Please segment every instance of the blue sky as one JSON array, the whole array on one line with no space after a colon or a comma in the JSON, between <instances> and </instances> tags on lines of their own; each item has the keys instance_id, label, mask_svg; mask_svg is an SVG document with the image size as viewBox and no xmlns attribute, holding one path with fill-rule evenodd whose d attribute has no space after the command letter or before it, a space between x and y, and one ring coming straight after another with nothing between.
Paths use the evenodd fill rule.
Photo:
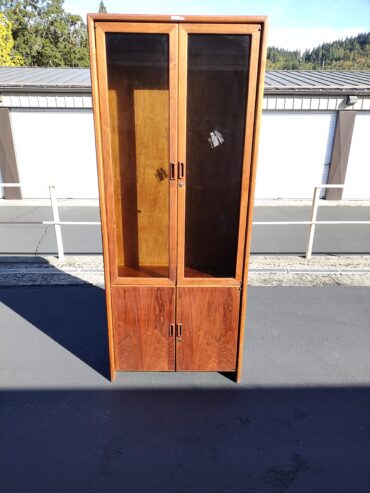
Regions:
<instances>
[{"instance_id":1,"label":"blue sky","mask_svg":"<svg viewBox=\"0 0 370 493\"><path fill-rule=\"evenodd\" d=\"M176 14L192 14L269 15L270 21L269 46L273 45L289 49L300 49L311 48L323 42L330 41L370 30L370 0L241 0L171 0L103 0L109 13L153 13ZM85 18L86 13L97 11L100 0L65 0L65 9L73 13L77 13Z\"/></svg>"}]
</instances>

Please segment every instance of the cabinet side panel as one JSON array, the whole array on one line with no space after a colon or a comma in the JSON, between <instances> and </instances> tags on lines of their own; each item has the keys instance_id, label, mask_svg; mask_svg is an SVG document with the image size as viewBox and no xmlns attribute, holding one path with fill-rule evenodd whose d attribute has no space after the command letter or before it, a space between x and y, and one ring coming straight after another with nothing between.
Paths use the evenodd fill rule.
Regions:
<instances>
[{"instance_id":1,"label":"cabinet side panel","mask_svg":"<svg viewBox=\"0 0 370 493\"><path fill-rule=\"evenodd\" d=\"M235 371L236 364L240 296L240 291L238 287L189 287L178 287L177 308L177 322L181 324L181 333L177 332L176 343L176 370L181 371Z\"/></svg>"},{"instance_id":2,"label":"cabinet side panel","mask_svg":"<svg viewBox=\"0 0 370 493\"><path fill-rule=\"evenodd\" d=\"M113 325L115 348L115 358L117 370L128 371L170 371L175 369L175 357L174 336L171 332L170 325L174 323L175 307L175 287L119 286L112 286L112 295Z\"/></svg>"},{"instance_id":3,"label":"cabinet side panel","mask_svg":"<svg viewBox=\"0 0 370 493\"><path fill-rule=\"evenodd\" d=\"M114 350L112 324L111 297L110 282L110 267L108 241L108 234L106 204L102 150L101 126L99 100L99 92L97 70L97 60L94 22L92 17L88 17L88 26L89 42L90 58L91 80L92 92L96 150L98 175L99 197L103 249L105 282L106 290L107 318L110 365L110 374L112 382L116 376L116 371L114 357Z\"/></svg>"},{"instance_id":4,"label":"cabinet side panel","mask_svg":"<svg viewBox=\"0 0 370 493\"><path fill-rule=\"evenodd\" d=\"M247 290L248 282L248 273L250 257L250 251L252 227L255 189L257 165L260 128L262 113L262 108L264 88L264 83L266 62L267 44L268 22L266 18L261 24L261 32L259 52L258 70L257 93L255 112L255 120L253 136L250 179L249 186L246 231L246 236L244 260L242 290L241 304L240 325L238 349L237 374L236 377L238 383L241 381L244 338L246 314Z\"/></svg>"}]
</instances>

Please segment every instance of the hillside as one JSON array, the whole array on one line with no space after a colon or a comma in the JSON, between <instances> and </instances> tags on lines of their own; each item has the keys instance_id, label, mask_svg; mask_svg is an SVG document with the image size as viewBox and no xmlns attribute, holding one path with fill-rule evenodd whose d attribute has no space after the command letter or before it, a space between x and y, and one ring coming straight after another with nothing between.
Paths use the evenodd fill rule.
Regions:
<instances>
[{"instance_id":1,"label":"hillside","mask_svg":"<svg viewBox=\"0 0 370 493\"><path fill-rule=\"evenodd\" d=\"M267 54L267 69L319 70L370 70L370 33L364 33L353 37L349 37L345 39L322 44L311 50L306 50L301 54L299 50L291 51L274 47L269 47Z\"/></svg>"}]
</instances>

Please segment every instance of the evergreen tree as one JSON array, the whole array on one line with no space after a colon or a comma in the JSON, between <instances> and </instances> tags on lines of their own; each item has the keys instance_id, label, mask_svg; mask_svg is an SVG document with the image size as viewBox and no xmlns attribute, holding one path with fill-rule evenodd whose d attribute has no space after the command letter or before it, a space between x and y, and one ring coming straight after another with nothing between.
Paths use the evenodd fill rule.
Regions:
<instances>
[{"instance_id":1,"label":"evergreen tree","mask_svg":"<svg viewBox=\"0 0 370 493\"><path fill-rule=\"evenodd\" d=\"M98 12L101 13L107 13L107 9L103 1L104 0L101 0L99 4L99 7Z\"/></svg>"},{"instance_id":2,"label":"evergreen tree","mask_svg":"<svg viewBox=\"0 0 370 493\"><path fill-rule=\"evenodd\" d=\"M314 70L370 70L370 33L363 33L356 36L328 43L324 43L311 50L305 50L301 55L299 51L293 51L272 47L268 48L267 57L267 69L280 69L285 70L289 69Z\"/></svg>"}]
</instances>

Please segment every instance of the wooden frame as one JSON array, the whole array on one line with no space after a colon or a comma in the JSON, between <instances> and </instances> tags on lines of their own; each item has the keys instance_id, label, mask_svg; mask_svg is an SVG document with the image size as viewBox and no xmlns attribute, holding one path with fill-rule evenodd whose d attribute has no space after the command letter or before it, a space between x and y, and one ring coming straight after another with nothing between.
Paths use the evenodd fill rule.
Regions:
<instances>
[{"instance_id":1,"label":"wooden frame","mask_svg":"<svg viewBox=\"0 0 370 493\"><path fill-rule=\"evenodd\" d=\"M259 131L262 107L266 48L267 18L258 16L197 16L88 14L88 23L94 116L104 257L111 380L115 378L117 369L114 353L115 344L112 317L112 305L111 292L112 286L162 286L215 287L238 286L241 290L236 370L236 379L239 383L241 376L249 259ZM185 200L183 187L178 187L178 180L169 180L170 219L169 272L168 278L122 278L118 276L114 230L115 219L110 148L110 136L108 118L107 79L105 43L105 32L115 32L168 33L170 39L169 70L169 103L170 107L169 148L170 161L175 163L185 161L186 83L186 73L187 59L185 39L189 33L204 33L206 28L208 33L243 34L250 34L252 39L250 60L244 148L243 171L239 221L238 248L235 278L204 279L200 278L184 278L184 222Z\"/></svg>"},{"instance_id":2,"label":"wooden frame","mask_svg":"<svg viewBox=\"0 0 370 493\"><path fill-rule=\"evenodd\" d=\"M246 239L245 243L241 306L239 325L239 333L237 362L236 381L240 384L242 373L242 362L244 343L247 299L248 274L250 258L250 249L252 229L254 202L259 142L264 88L264 81L266 64L268 23L266 18L261 25L261 34L259 52L259 64L256 91L255 120L253 132L253 142L251 152L251 165L248 192L246 229Z\"/></svg>"},{"instance_id":3,"label":"wooden frame","mask_svg":"<svg viewBox=\"0 0 370 493\"><path fill-rule=\"evenodd\" d=\"M127 284L129 279L129 283L133 285L174 285L176 268L176 214L177 194L175 181L169 181L169 236L170 240L169 251L169 278L124 278L119 277L117 269L117 252L115 239L116 209L114 198L111 146L111 137L109 125L109 111L106 60L105 34L109 32L143 33L143 26L139 23L126 24L111 22L99 22L96 27L96 39L98 48L97 55L98 69L97 74L100 91L99 96L100 115L102 131L102 146L105 150L105 155L103 155L105 179L107 194L108 231L110 253L109 257L110 265L110 278L112 284ZM177 32L177 25L146 23L145 28L145 33L161 33L169 35L170 57L169 69L170 73L169 80L170 89L169 94L169 154L170 162L176 162L177 152Z\"/></svg>"}]
</instances>

